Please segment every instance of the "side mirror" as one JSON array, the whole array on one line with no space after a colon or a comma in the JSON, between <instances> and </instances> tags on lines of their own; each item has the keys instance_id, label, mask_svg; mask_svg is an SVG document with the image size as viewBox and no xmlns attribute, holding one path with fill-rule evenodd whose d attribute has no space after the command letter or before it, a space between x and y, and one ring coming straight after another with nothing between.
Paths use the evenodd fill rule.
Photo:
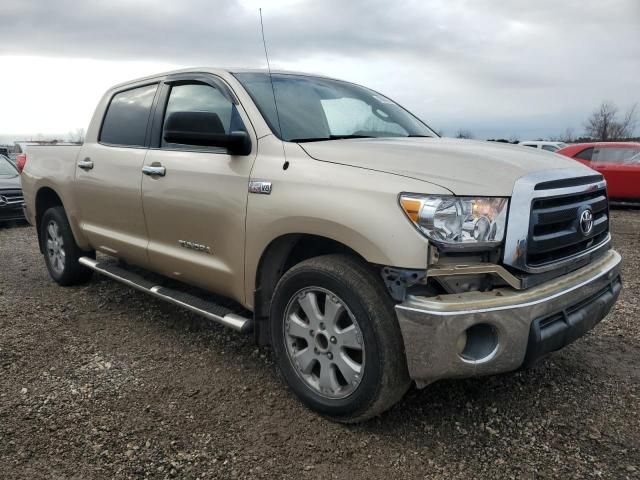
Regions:
<instances>
[{"instance_id":1,"label":"side mirror","mask_svg":"<svg viewBox=\"0 0 640 480\"><path fill-rule=\"evenodd\" d=\"M174 112L169 115L165 123L164 132L164 140L171 143L200 146L217 147L226 148L231 155L248 155L252 149L249 135L244 131L233 131L227 134L218 115L212 112L204 112L192 111L190 112Z\"/></svg>"}]
</instances>

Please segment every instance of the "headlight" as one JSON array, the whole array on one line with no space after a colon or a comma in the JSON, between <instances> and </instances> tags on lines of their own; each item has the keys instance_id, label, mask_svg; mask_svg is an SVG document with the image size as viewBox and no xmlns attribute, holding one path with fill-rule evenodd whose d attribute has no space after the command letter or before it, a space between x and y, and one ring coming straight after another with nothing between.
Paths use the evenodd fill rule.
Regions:
<instances>
[{"instance_id":1,"label":"headlight","mask_svg":"<svg viewBox=\"0 0 640 480\"><path fill-rule=\"evenodd\" d=\"M405 194L401 194L400 203L405 213L418 229L436 244L442 244L446 246L490 246L499 244L504 237L508 204L508 198L467 197Z\"/></svg>"}]
</instances>

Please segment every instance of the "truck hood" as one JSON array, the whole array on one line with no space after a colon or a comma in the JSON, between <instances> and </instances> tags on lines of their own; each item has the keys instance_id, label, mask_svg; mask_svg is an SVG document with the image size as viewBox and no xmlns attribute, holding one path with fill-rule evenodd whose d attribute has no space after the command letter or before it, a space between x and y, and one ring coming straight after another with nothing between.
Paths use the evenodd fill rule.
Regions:
<instances>
[{"instance_id":1,"label":"truck hood","mask_svg":"<svg viewBox=\"0 0 640 480\"><path fill-rule=\"evenodd\" d=\"M440 138L402 138L349 139L301 143L301 147L314 159L331 162L404 176L420 180L446 188L456 195L511 196L515 180L534 171L566 168L584 168L586 173L592 171L576 161L564 156L521 146L489 142Z\"/></svg>"}]
</instances>

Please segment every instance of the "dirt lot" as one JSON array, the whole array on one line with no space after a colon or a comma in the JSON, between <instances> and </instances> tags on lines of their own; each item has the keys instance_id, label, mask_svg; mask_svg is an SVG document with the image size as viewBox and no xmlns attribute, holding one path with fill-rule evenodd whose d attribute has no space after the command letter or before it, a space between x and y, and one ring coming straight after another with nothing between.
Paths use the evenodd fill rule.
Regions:
<instances>
[{"instance_id":1,"label":"dirt lot","mask_svg":"<svg viewBox=\"0 0 640 480\"><path fill-rule=\"evenodd\" d=\"M614 241L624 258L625 289L613 313L591 333L535 369L489 378L440 382L420 391L414 389L389 413L362 426L335 425L306 410L290 395L278 379L268 350L257 349L250 340L98 276L85 286L65 290L50 281L36 246L34 229L24 226L0 229L0 477L9 479L64 478L90 479L99 478L423 478L455 479L484 478L640 478L640 210L614 210Z\"/></svg>"}]
</instances>

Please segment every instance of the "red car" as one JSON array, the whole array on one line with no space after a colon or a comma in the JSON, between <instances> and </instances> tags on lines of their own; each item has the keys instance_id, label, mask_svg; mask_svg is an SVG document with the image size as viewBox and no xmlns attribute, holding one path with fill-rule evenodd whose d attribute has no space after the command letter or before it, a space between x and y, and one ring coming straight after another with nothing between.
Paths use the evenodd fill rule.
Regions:
<instances>
[{"instance_id":1,"label":"red car","mask_svg":"<svg viewBox=\"0 0 640 480\"><path fill-rule=\"evenodd\" d=\"M636 203L640 202L640 143L630 142L602 142L600 143L584 143L570 145L556 152L575 159L601 173L606 179L608 192L610 199L615 202L631 202Z\"/></svg>"}]
</instances>

